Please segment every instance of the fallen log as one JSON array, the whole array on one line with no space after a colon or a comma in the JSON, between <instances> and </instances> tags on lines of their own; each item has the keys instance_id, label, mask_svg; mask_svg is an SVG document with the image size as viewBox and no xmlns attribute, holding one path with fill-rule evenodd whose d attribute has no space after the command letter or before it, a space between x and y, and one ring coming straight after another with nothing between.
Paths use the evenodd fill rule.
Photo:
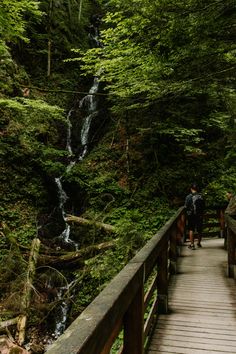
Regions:
<instances>
[{"instance_id":1,"label":"fallen log","mask_svg":"<svg viewBox=\"0 0 236 354\"><path fill-rule=\"evenodd\" d=\"M86 225L95 226L95 227L103 229L104 231L111 232L115 232L117 231L115 227L109 224L104 223L96 221L90 220L77 216L71 215L67 215L65 219L65 221L69 223L73 222L78 223L82 225Z\"/></svg>"},{"instance_id":2,"label":"fallen log","mask_svg":"<svg viewBox=\"0 0 236 354\"><path fill-rule=\"evenodd\" d=\"M0 322L0 330L4 330L7 327L14 325L16 325L19 319L18 315L17 317L7 320L3 321Z\"/></svg>"},{"instance_id":3,"label":"fallen log","mask_svg":"<svg viewBox=\"0 0 236 354\"><path fill-rule=\"evenodd\" d=\"M81 264L85 263L82 261L87 258L93 253L106 250L111 248L114 247L118 239L114 239L116 240L109 241L94 245L89 246L83 249L78 251L68 252L66 254L55 256L57 255L45 255L39 254L38 257L38 265L45 266L45 265L49 266L62 265L69 265L81 263Z\"/></svg>"}]
</instances>

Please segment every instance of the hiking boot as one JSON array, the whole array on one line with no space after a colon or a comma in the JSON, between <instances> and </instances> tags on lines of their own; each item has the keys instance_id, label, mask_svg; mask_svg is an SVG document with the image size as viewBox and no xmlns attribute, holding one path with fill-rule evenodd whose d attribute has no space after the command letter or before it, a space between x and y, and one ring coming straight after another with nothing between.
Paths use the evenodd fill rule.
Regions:
<instances>
[{"instance_id":1,"label":"hiking boot","mask_svg":"<svg viewBox=\"0 0 236 354\"><path fill-rule=\"evenodd\" d=\"M188 248L194 250L195 250L195 246L193 245L189 245Z\"/></svg>"}]
</instances>

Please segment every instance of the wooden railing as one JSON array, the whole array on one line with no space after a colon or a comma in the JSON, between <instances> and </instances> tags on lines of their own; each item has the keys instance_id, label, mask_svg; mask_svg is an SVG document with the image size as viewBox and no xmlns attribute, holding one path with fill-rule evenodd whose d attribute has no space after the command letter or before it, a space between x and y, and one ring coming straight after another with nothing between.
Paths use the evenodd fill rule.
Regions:
<instances>
[{"instance_id":1,"label":"wooden railing","mask_svg":"<svg viewBox=\"0 0 236 354\"><path fill-rule=\"evenodd\" d=\"M225 237L225 230L224 209L226 208L222 208L218 207L220 208L211 209L207 209L204 215L203 233L202 237L210 237L214 236Z\"/></svg>"},{"instance_id":2,"label":"wooden railing","mask_svg":"<svg viewBox=\"0 0 236 354\"><path fill-rule=\"evenodd\" d=\"M179 252L179 245L183 240L185 225L185 216L184 207L181 207L176 213L158 232L136 255L66 330L52 346L48 349L47 354L109 354L114 342L119 348L116 353L131 354L143 354L154 325L156 321L158 313L166 313L168 309L168 286L169 274L176 272L176 263ZM117 340L118 336L123 339Z\"/></svg>"},{"instance_id":3,"label":"wooden railing","mask_svg":"<svg viewBox=\"0 0 236 354\"><path fill-rule=\"evenodd\" d=\"M157 233L136 255L107 286L68 328L48 350L45 354L107 354L111 352L121 354L143 354L147 345L159 313L168 313L168 284L170 275L176 272L177 259L180 252L180 247L186 235L185 230L185 208L181 207L176 213ZM235 253L236 237L229 221L228 226L228 235L230 245L229 258L229 275L232 276L233 269L235 269ZM213 219L214 227L218 228L217 233L219 237L223 237L225 221L222 210L206 215L205 220ZM114 350L114 346L119 349Z\"/></svg>"},{"instance_id":4,"label":"wooden railing","mask_svg":"<svg viewBox=\"0 0 236 354\"><path fill-rule=\"evenodd\" d=\"M225 238L225 223L224 212L225 208L221 207L222 208L218 207L218 208L207 208L203 216L203 228L202 237L205 238L215 237L217 236L223 238ZM185 233L184 240L188 239L187 229L185 229Z\"/></svg>"},{"instance_id":5,"label":"wooden railing","mask_svg":"<svg viewBox=\"0 0 236 354\"><path fill-rule=\"evenodd\" d=\"M228 276L234 278L236 278L236 220L234 219L230 216L225 214L226 228L227 249L228 255Z\"/></svg>"}]
</instances>

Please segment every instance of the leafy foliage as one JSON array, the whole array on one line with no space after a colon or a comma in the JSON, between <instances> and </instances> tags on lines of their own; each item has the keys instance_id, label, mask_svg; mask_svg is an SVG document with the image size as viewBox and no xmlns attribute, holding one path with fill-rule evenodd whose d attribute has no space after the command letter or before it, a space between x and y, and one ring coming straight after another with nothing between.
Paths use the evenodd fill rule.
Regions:
<instances>
[{"instance_id":1,"label":"leafy foliage","mask_svg":"<svg viewBox=\"0 0 236 354\"><path fill-rule=\"evenodd\" d=\"M1 34L0 45L0 58L1 62L0 73L0 89L4 92L11 93L14 89L14 78L16 81L23 77L27 76L23 70L18 68L12 57L10 50L9 51L10 44L15 43L19 40L29 42L29 39L26 35L27 15L31 14L36 20L43 14L38 10L39 2L35 0L15 0L11 1L7 0L2 0L0 4L0 30Z\"/></svg>"},{"instance_id":2,"label":"leafy foliage","mask_svg":"<svg viewBox=\"0 0 236 354\"><path fill-rule=\"evenodd\" d=\"M135 95L139 95L140 100L148 100L149 105L153 101L171 94L189 94L192 90L198 91L218 80L225 82L225 75L221 76L222 67L230 72L235 61L233 54L235 48L230 36L229 26L234 20L234 14L229 15L234 2L230 1L225 2L209 1L203 4L196 1L183 2L177 1L174 8L171 1L155 1L150 4L145 1L138 1L134 0L127 4L117 1L112 2L116 10L107 14L104 21L109 28L103 31L102 39L104 43L104 49L97 50L100 59L95 63L103 69L101 78L106 80L109 91L124 99L129 98L135 103ZM220 36L218 40L218 31L221 27ZM228 38L228 43L224 42L223 38ZM200 74L200 69L204 71L204 75ZM208 64L210 57L212 66Z\"/></svg>"},{"instance_id":3,"label":"leafy foliage","mask_svg":"<svg viewBox=\"0 0 236 354\"><path fill-rule=\"evenodd\" d=\"M48 105L47 103L39 100L31 100L22 98L12 99L5 99L1 98L0 104L2 132L1 149L1 157L4 162L1 166L1 184L4 191L3 202L1 213L2 217L9 225L12 229L16 228L15 231L22 243L27 242L27 235L32 237L36 230L36 218L37 212L35 208L37 204L44 203L44 198L47 198L44 183L38 176L38 172L43 173L46 171L50 174L49 163L58 165L58 158L66 153L61 150L54 148L58 143L59 136L57 130L57 126L56 122L65 122L62 109ZM29 220L22 223L24 217ZM29 202L27 207L25 201ZM22 209L26 207L25 212Z\"/></svg>"},{"instance_id":4,"label":"leafy foliage","mask_svg":"<svg viewBox=\"0 0 236 354\"><path fill-rule=\"evenodd\" d=\"M10 0L12 1L6 0L2 0L0 6L0 26L1 30L2 40L6 42L16 41L19 38L23 40L28 41L28 39L25 35L25 30L27 22L25 15L31 13L36 18L42 14L39 10L39 2L36 0ZM1 41L2 48L4 47L4 43Z\"/></svg>"},{"instance_id":5,"label":"leafy foliage","mask_svg":"<svg viewBox=\"0 0 236 354\"><path fill-rule=\"evenodd\" d=\"M90 22L90 15L95 5L89 0L71 0L67 1L61 0L41 0L39 4L39 8L43 14L39 21L33 16L28 16L27 36L31 39L31 46L19 43L15 48L18 53L21 63L27 67L28 72L35 76L35 71L33 74L32 69L36 70L38 75L46 75L48 61L50 60L51 73L57 74L61 69L62 71L72 70L72 66L65 66L63 61L69 54L72 46L76 46L88 48L88 33Z\"/></svg>"},{"instance_id":6,"label":"leafy foliage","mask_svg":"<svg viewBox=\"0 0 236 354\"><path fill-rule=\"evenodd\" d=\"M105 82L114 110L120 114L128 109L138 112L139 116L148 109L153 112L151 127L155 129L156 135L161 134L174 139L185 147L186 152L202 153L203 141L208 139L208 133L211 128L224 132L227 127L229 116L225 106L224 91L234 86L235 78L233 72L235 65L235 45L233 41L233 30L231 26L235 20L234 3L230 0L225 2L212 0L206 2L192 1L177 1L174 6L172 1L154 1L150 3L146 1L133 0L128 3L121 1L109 1L108 6L108 11L104 20L104 29L102 33L103 48L89 50L84 58L84 69L88 72L102 68L100 80ZM132 113L128 119L132 120Z\"/></svg>"},{"instance_id":7,"label":"leafy foliage","mask_svg":"<svg viewBox=\"0 0 236 354\"><path fill-rule=\"evenodd\" d=\"M235 189L235 120L236 104L235 81L235 44L234 40L235 4L232 0L183 1L161 0L150 1L146 0L99 0L100 10L97 4L89 0L12 1L2 0L0 7L0 26L2 34L0 45L1 66L0 70L1 156L3 162L1 168L1 185L4 191L0 211L2 219L9 225L9 237L24 247L29 245L44 220L57 218L57 200L54 178L62 175L63 186L69 198L67 211L116 226L119 239L114 249L106 251L85 261L84 268L73 272L78 281L77 288L79 295L73 305L71 319L80 312L138 250L163 224L178 206L182 205L190 183L194 180L202 187L209 206L224 203L225 191ZM64 169L67 162L65 113L73 98L73 109L78 109L80 96L73 97L67 90L89 87L89 78L96 72L100 72L100 87L107 96L101 96L96 123L92 128L93 137L88 147L90 153L81 161L76 160L78 156L81 113L79 109L73 117L73 135L78 141L73 158L77 162L70 170ZM0 261L3 266L2 283L12 280L12 286L3 289L17 293L18 287L13 283L20 284L25 265L16 243L14 250L15 259L9 251L9 240L3 235L0 240ZM99 230L82 229L72 225L72 235L81 247L113 238ZM103 47L90 49L84 56L84 52L89 46L90 16L97 11L104 13L101 36ZM21 86L39 86L31 89L30 98L22 98ZM52 73L50 77L45 76L49 55L51 55ZM77 48L71 53L72 59L65 63L72 47ZM109 105L109 110L104 119L104 105ZM82 62L86 80L82 85ZM4 261L10 262L8 270ZM20 269L14 276L18 263Z\"/></svg>"},{"instance_id":8,"label":"leafy foliage","mask_svg":"<svg viewBox=\"0 0 236 354\"><path fill-rule=\"evenodd\" d=\"M32 100L21 98L17 98L15 99L0 99L0 106L2 110L2 120L6 127L5 130L8 137L13 137L17 136L18 140L23 143L21 144L27 146L27 139L30 146L30 143L34 144L38 140L40 135L52 134L47 137L47 141L53 140L55 131L50 131L49 127L51 122L58 120L65 121L62 114L63 110L58 107L54 107L47 104L46 102L37 100ZM32 147L28 146L28 150L33 150Z\"/></svg>"},{"instance_id":9,"label":"leafy foliage","mask_svg":"<svg viewBox=\"0 0 236 354\"><path fill-rule=\"evenodd\" d=\"M218 178L216 178L210 183L208 185L204 190L205 196L208 202L208 206L211 207L218 207L222 205L226 205L226 193L230 190L233 194L236 189L236 170L235 166L232 166L232 167L228 169L226 173L222 175Z\"/></svg>"}]
</instances>

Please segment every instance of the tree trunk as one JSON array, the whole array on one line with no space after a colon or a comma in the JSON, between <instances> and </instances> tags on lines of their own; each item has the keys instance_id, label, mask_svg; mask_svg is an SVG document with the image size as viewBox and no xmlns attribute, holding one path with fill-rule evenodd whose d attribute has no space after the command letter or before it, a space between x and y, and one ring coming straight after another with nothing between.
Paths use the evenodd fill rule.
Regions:
<instances>
[{"instance_id":1,"label":"tree trunk","mask_svg":"<svg viewBox=\"0 0 236 354\"><path fill-rule=\"evenodd\" d=\"M83 0L80 0L79 9L78 22L80 23L81 22L81 18L82 10Z\"/></svg>"},{"instance_id":2,"label":"tree trunk","mask_svg":"<svg viewBox=\"0 0 236 354\"><path fill-rule=\"evenodd\" d=\"M24 285L24 289L21 302L22 311L22 315L18 317L17 328L17 341L19 345L23 345L25 338L25 332L27 316L27 312L30 304L31 292L33 282L34 278L36 265L38 257L40 245L40 240L36 237L32 242L29 260L27 273L26 276L26 280Z\"/></svg>"},{"instance_id":3,"label":"tree trunk","mask_svg":"<svg viewBox=\"0 0 236 354\"><path fill-rule=\"evenodd\" d=\"M17 343L21 346L24 342L25 338L25 334L26 324L27 316L25 315L20 315L18 319L17 326Z\"/></svg>"},{"instance_id":4,"label":"tree trunk","mask_svg":"<svg viewBox=\"0 0 236 354\"><path fill-rule=\"evenodd\" d=\"M49 38L48 43L48 54L47 69L47 76L48 78L51 74L51 41Z\"/></svg>"},{"instance_id":5,"label":"tree trunk","mask_svg":"<svg viewBox=\"0 0 236 354\"><path fill-rule=\"evenodd\" d=\"M65 254L57 256L57 255L53 256L45 255L39 255L38 262L41 265L53 266L57 265L57 267L61 265L61 266L65 267L65 265L71 265L80 263L83 264L85 259L89 258L89 256L95 252L104 251L104 250L112 248L118 240L119 239L117 239L110 241L101 243L96 245L92 245L85 248L79 251L72 252L68 252Z\"/></svg>"},{"instance_id":6,"label":"tree trunk","mask_svg":"<svg viewBox=\"0 0 236 354\"><path fill-rule=\"evenodd\" d=\"M115 232L117 231L115 227L109 224L107 224L100 222L90 220L80 217L72 215L68 215L65 219L66 222L73 222L78 223L82 225L88 225L95 226L104 230L104 231L111 232Z\"/></svg>"}]
</instances>

